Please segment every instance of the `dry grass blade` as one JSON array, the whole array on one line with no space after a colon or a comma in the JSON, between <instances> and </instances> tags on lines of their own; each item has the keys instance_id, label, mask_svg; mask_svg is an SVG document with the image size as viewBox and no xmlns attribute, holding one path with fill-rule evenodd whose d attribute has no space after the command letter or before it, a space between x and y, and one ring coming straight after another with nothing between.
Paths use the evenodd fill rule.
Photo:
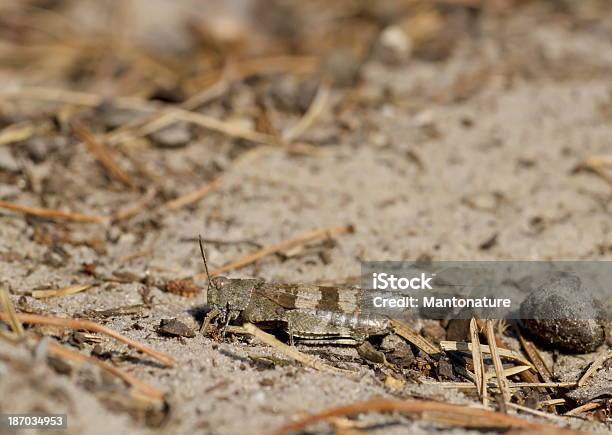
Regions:
<instances>
[{"instance_id":1,"label":"dry grass blade","mask_svg":"<svg viewBox=\"0 0 612 435\"><path fill-rule=\"evenodd\" d=\"M433 357L439 356L440 352L439 348L431 343L411 328L406 324L396 319L390 320L390 324L394 332L398 335L404 338L429 355Z\"/></svg>"},{"instance_id":2,"label":"dry grass blade","mask_svg":"<svg viewBox=\"0 0 612 435\"><path fill-rule=\"evenodd\" d=\"M612 350L603 353L595 360L593 362L584 374L578 381L578 387L584 386L588 380L608 359L612 358Z\"/></svg>"},{"instance_id":3,"label":"dry grass blade","mask_svg":"<svg viewBox=\"0 0 612 435\"><path fill-rule=\"evenodd\" d=\"M169 201L165 204L165 208L169 210L175 210L194 203L200 200L210 192L220 187L222 183L220 177L211 182L207 183L201 187L189 193L179 197L173 200Z\"/></svg>"},{"instance_id":4,"label":"dry grass blade","mask_svg":"<svg viewBox=\"0 0 612 435\"><path fill-rule=\"evenodd\" d=\"M39 87L35 86L29 87L19 87L8 89L0 93L4 98L19 99L27 99L44 101L65 103L74 105L90 107L95 107L101 104L105 101L106 97L96 94L69 90L58 88ZM117 108L140 110L152 110L154 106L139 98L125 97L112 99L113 103Z\"/></svg>"},{"instance_id":5,"label":"dry grass blade","mask_svg":"<svg viewBox=\"0 0 612 435\"><path fill-rule=\"evenodd\" d=\"M250 323L243 324L243 329L248 333L269 346L277 349L286 355L305 365L317 369L315 370L339 373L346 373L351 374L352 372L340 369L327 365L317 358L311 355L308 355L298 351L295 347L285 344L272 335L265 332Z\"/></svg>"},{"instance_id":6,"label":"dry grass blade","mask_svg":"<svg viewBox=\"0 0 612 435\"><path fill-rule=\"evenodd\" d=\"M522 365L524 366L518 366L507 368L503 370L504 375L507 379L507 377L519 374L527 370L531 370L533 368L530 366ZM494 372L487 372L485 375L486 380L488 380L496 377L498 373Z\"/></svg>"},{"instance_id":7,"label":"dry grass blade","mask_svg":"<svg viewBox=\"0 0 612 435\"><path fill-rule=\"evenodd\" d=\"M431 401L415 400L374 399L367 401L328 409L316 414L310 415L288 424L275 431L273 435L287 435L301 431L310 425L343 416L354 415L369 412L397 412L420 415L422 419L433 422L446 423L451 419L454 426L474 428L498 428L502 429L515 428L526 429L560 435L578 434L579 432L563 429L548 425L534 422L492 411Z\"/></svg>"},{"instance_id":8,"label":"dry grass blade","mask_svg":"<svg viewBox=\"0 0 612 435\"><path fill-rule=\"evenodd\" d=\"M276 137L259 133L249 129L241 128L224 121L191 111L166 105L157 104L135 97L111 98L114 107L137 110L151 113L157 112L161 116L167 115L175 120L181 120L198 125L213 131L259 143L274 145L279 145L280 141ZM101 95L52 88L38 87L21 87L0 93L4 98L23 99L30 99L54 102L59 102L90 107L97 107L107 99Z\"/></svg>"},{"instance_id":9,"label":"dry grass blade","mask_svg":"<svg viewBox=\"0 0 612 435\"><path fill-rule=\"evenodd\" d=\"M267 256L272 255L278 252L292 248L299 245L321 239L331 238L336 235L353 232L352 224L315 230L304 233L279 243L265 247L251 254L246 255L240 259L210 271L210 275L217 275L224 272L241 268L251 264ZM206 277L206 273L196 274L196 278Z\"/></svg>"},{"instance_id":10,"label":"dry grass blade","mask_svg":"<svg viewBox=\"0 0 612 435\"><path fill-rule=\"evenodd\" d=\"M128 187L135 187L129 175L118 165L111 151L101 142L97 141L91 132L81 125L75 125L73 128L76 135L85 145L89 151L109 174L109 175L122 183Z\"/></svg>"},{"instance_id":11,"label":"dry grass blade","mask_svg":"<svg viewBox=\"0 0 612 435\"><path fill-rule=\"evenodd\" d=\"M11 203L6 201L0 200L0 208L2 208L29 215L41 217L50 219L83 223L104 223L110 220L106 216L90 215L65 211L54 209L43 208L23 205Z\"/></svg>"},{"instance_id":12,"label":"dry grass blade","mask_svg":"<svg viewBox=\"0 0 612 435\"><path fill-rule=\"evenodd\" d=\"M90 288L94 284L85 284L81 285L77 285L69 286L64 288L58 289L36 290L32 291L32 297L39 299L53 297L64 296L78 293Z\"/></svg>"},{"instance_id":13,"label":"dry grass blade","mask_svg":"<svg viewBox=\"0 0 612 435\"><path fill-rule=\"evenodd\" d=\"M13 332L18 336L22 336L24 334L24 330L22 325L17 316L14 306L6 289L0 286L0 305L6 316Z\"/></svg>"},{"instance_id":14,"label":"dry grass blade","mask_svg":"<svg viewBox=\"0 0 612 435\"><path fill-rule=\"evenodd\" d=\"M612 184L612 174L605 169L612 167L612 155L602 155L600 156L593 156L583 161L576 166L576 171L583 170L589 170L593 172L601 177L608 182Z\"/></svg>"},{"instance_id":15,"label":"dry grass blade","mask_svg":"<svg viewBox=\"0 0 612 435\"><path fill-rule=\"evenodd\" d=\"M324 81L320 86L310 106L302 118L297 123L282 134L283 142L292 142L297 139L302 135L313 125L316 120L323 112L327 104L330 95L331 89L330 85Z\"/></svg>"},{"instance_id":16,"label":"dry grass blade","mask_svg":"<svg viewBox=\"0 0 612 435\"><path fill-rule=\"evenodd\" d=\"M552 382L552 374L550 370L545 363L536 347L533 343L525 339L516 325L515 325L514 329L517 336L522 347L543 381L546 382Z\"/></svg>"},{"instance_id":17,"label":"dry grass blade","mask_svg":"<svg viewBox=\"0 0 612 435\"><path fill-rule=\"evenodd\" d=\"M13 124L3 129L0 133L0 146L8 144L25 140L32 136L35 132L35 128L33 124L27 122L25 123Z\"/></svg>"},{"instance_id":18,"label":"dry grass blade","mask_svg":"<svg viewBox=\"0 0 612 435\"><path fill-rule=\"evenodd\" d=\"M162 401L164 397L164 393L157 389L143 382L131 375L110 364L95 358L73 351L54 342L48 342L48 353L58 357L78 362L85 362L93 364L121 379L130 386L138 390L143 395L153 402L158 402Z\"/></svg>"},{"instance_id":19,"label":"dry grass blade","mask_svg":"<svg viewBox=\"0 0 612 435\"><path fill-rule=\"evenodd\" d=\"M492 320L486 320L486 335L490 350L496 374L498 385L502 395L502 399L501 406L504 413L507 412L506 404L510 402L511 396L508 386L508 382L505 376L503 367L500 356L499 354Z\"/></svg>"},{"instance_id":20,"label":"dry grass blade","mask_svg":"<svg viewBox=\"0 0 612 435\"><path fill-rule=\"evenodd\" d=\"M172 357L126 337L119 333L111 329L92 321L86 320L39 315L37 314L28 314L22 313L17 315L17 319L24 323L45 325L84 330L92 332L97 332L111 337L126 344L131 347L148 355L164 365L171 366L176 362ZM0 319L4 321L8 321L8 316L0 312Z\"/></svg>"},{"instance_id":21,"label":"dry grass blade","mask_svg":"<svg viewBox=\"0 0 612 435\"><path fill-rule=\"evenodd\" d=\"M479 334L476 319L472 318L470 321L470 334L472 346L472 356L474 368L475 382L477 388L478 394L482 401L483 405L487 406L488 402L486 381L484 360L480 348Z\"/></svg>"},{"instance_id":22,"label":"dry grass blade","mask_svg":"<svg viewBox=\"0 0 612 435\"><path fill-rule=\"evenodd\" d=\"M467 342L447 341L441 341L440 345L444 351L453 351L472 352L472 344ZM522 363L522 364L532 366L530 362L526 359L517 353L511 350L503 348L497 347L497 350L500 356ZM490 346L481 344L480 349L482 353L491 354Z\"/></svg>"},{"instance_id":23,"label":"dry grass blade","mask_svg":"<svg viewBox=\"0 0 612 435\"><path fill-rule=\"evenodd\" d=\"M272 145L280 145L279 139L270 135L260 133L250 129L246 129L202 114L182 109L169 109L169 113L173 116L175 120L180 120L195 124L210 130L218 132L233 137L241 138L247 140L257 143Z\"/></svg>"}]
</instances>

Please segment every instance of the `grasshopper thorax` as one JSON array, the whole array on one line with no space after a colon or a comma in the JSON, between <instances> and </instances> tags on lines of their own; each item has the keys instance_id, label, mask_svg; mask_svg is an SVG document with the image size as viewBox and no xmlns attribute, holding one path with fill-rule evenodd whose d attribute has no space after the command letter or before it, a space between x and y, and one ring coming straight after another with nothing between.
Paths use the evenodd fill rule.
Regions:
<instances>
[{"instance_id":1,"label":"grasshopper thorax","mask_svg":"<svg viewBox=\"0 0 612 435\"><path fill-rule=\"evenodd\" d=\"M222 313L235 318L244 310L245 310L250 302L253 292L263 281L259 279L239 279L229 278L222 276L216 276L211 279L211 284L208 290L207 302L210 307L218 309Z\"/></svg>"}]
</instances>

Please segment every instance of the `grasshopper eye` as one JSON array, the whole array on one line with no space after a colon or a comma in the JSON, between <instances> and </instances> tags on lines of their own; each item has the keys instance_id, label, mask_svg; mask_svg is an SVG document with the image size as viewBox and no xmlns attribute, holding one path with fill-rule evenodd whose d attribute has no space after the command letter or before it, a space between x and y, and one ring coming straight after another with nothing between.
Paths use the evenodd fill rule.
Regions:
<instances>
[{"instance_id":1,"label":"grasshopper eye","mask_svg":"<svg viewBox=\"0 0 612 435\"><path fill-rule=\"evenodd\" d=\"M218 290L221 290L228 285L229 285L230 280L226 277L222 276L215 276L217 277L213 277L211 281L213 286Z\"/></svg>"}]
</instances>

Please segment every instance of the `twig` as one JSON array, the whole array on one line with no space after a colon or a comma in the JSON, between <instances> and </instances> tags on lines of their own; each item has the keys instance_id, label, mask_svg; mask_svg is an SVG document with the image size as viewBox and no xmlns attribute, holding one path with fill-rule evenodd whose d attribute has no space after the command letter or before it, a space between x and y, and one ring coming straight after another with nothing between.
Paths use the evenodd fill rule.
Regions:
<instances>
[{"instance_id":1,"label":"twig","mask_svg":"<svg viewBox=\"0 0 612 435\"><path fill-rule=\"evenodd\" d=\"M464 351L462 352L472 351L472 344L467 342L447 341L441 341L440 344L442 350L447 351ZM532 366L530 362L526 359L517 353L511 350L503 348L498 347L497 350L500 356L503 357L523 363L521 364ZM481 352L488 354L491 354L491 351L488 345L481 344L480 347Z\"/></svg>"},{"instance_id":2,"label":"twig","mask_svg":"<svg viewBox=\"0 0 612 435\"><path fill-rule=\"evenodd\" d=\"M578 387L584 386L588 380L604 363L607 359L612 358L612 350L603 353L595 360L593 362L578 382Z\"/></svg>"},{"instance_id":3,"label":"twig","mask_svg":"<svg viewBox=\"0 0 612 435\"><path fill-rule=\"evenodd\" d=\"M96 332L104 334L124 343L152 357L161 363L167 366L172 366L175 362L174 358L161 352L155 350L143 344L128 338L116 331L92 321L86 320L48 316L33 314L20 313L16 315L18 320L24 323L31 324L41 324L67 328L87 330L91 332ZM0 319L7 322L8 316L0 312Z\"/></svg>"},{"instance_id":4,"label":"twig","mask_svg":"<svg viewBox=\"0 0 612 435\"><path fill-rule=\"evenodd\" d=\"M157 402L162 401L164 397L164 393L154 387L149 385L116 367L110 364L95 358L73 351L54 342L48 342L48 352L58 357L79 362L87 362L95 365L121 379L127 384L138 390L152 401Z\"/></svg>"},{"instance_id":5,"label":"twig","mask_svg":"<svg viewBox=\"0 0 612 435\"><path fill-rule=\"evenodd\" d=\"M98 142L95 138L84 126L78 124L73 126L74 133L84 143L86 147L107 172L113 177L128 187L133 188L134 184L129 176L116 162L111 152L102 142Z\"/></svg>"},{"instance_id":6,"label":"twig","mask_svg":"<svg viewBox=\"0 0 612 435\"><path fill-rule=\"evenodd\" d=\"M74 294L78 293L87 289L93 286L93 284L86 284L82 285L74 285L59 289L37 290L32 291L32 297L39 299L52 297L63 296Z\"/></svg>"},{"instance_id":7,"label":"twig","mask_svg":"<svg viewBox=\"0 0 612 435\"><path fill-rule=\"evenodd\" d=\"M503 367L499 354L492 320L486 320L486 334L496 374L498 385L502 395L501 407L503 412L507 413L506 403L510 402L511 396L508 386Z\"/></svg>"},{"instance_id":8,"label":"twig","mask_svg":"<svg viewBox=\"0 0 612 435\"><path fill-rule=\"evenodd\" d=\"M277 349L286 355L305 365L317 369L315 370L339 373L347 373L352 374L352 372L327 365L314 356L305 354L299 351L294 347L288 345L278 340L274 336L263 331L250 323L245 323L242 328L248 333L252 335L256 338L269 346Z\"/></svg>"},{"instance_id":9,"label":"twig","mask_svg":"<svg viewBox=\"0 0 612 435\"><path fill-rule=\"evenodd\" d=\"M169 210L175 210L194 203L200 200L210 192L220 187L222 183L220 178L218 178L189 193L179 197L173 200L166 202L165 208Z\"/></svg>"},{"instance_id":10,"label":"twig","mask_svg":"<svg viewBox=\"0 0 612 435\"><path fill-rule=\"evenodd\" d=\"M569 416L575 416L580 414L584 412L599 408L603 406L603 402L588 402L569 411L562 415Z\"/></svg>"},{"instance_id":11,"label":"twig","mask_svg":"<svg viewBox=\"0 0 612 435\"><path fill-rule=\"evenodd\" d=\"M470 334L472 346L472 356L474 368L475 382L477 388L478 394L481 399L484 406L488 406L487 388L486 384L484 359L480 350L480 343L478 333L478 328L476 323L476 319L472 318L470 321Z\"/></svg>"},{"instance_id":12,"label":"twig","mask_svg":"<svg viewBox=\"0 0 612 435\"><path fill-rule=\"evenodd\" d=\"M321 84L310 106L302 118L294 125L285 131L282 135L283 141L289 143L295 140L305 133L314 123L324 110L328 101L331 89L330 85L324 81Z\"/></svg>"},{"instance_id":13,"label":"twig","mask_svg":"<svg viewBox=\"0 0 612 435\"><path fill-rule=\"evenodd\" d=\"M549 433L562 434L578 434L576 432L526 420L492 411L431 401L417 400L408 400L375 399L329 409L316 414L310 415L288 424L275 431L273 435L287 435L301 431L310 425L341 416L353 415L368 412L400 412L410 414L419 414L423 420L448 423L450 417L454 424L462 427L479 428L501 428L506 429L511 427L535 430L542 430L555 431Z\"/></svg>"},{"instance_id":14,"label":"twig","mask_svg":"<svg viewBox=\"0 0 612 435\"><path fill-rule=\"evenodd\" d=\"M247 255L235 261L210 271L210 275L217 275L224 272L244 267L257 261L265 257L290 248L319 239L330 238L339 234L354 232L353 225L345 225L340 226L315 230L304 233L279 243L265 247L253 253ZM201 278L207 275L201 272L194 277Z\"/></svg>"},{"instance_id":15,"label":"twig","mask_svg":"<svg viewBox=\"0 0 612 435\"><path fill-rule=\"evenodd\" d=\"M568 422L561 417L557 415L533 409L527 407L512 403L506 403L511 408L527 413L545 418L564 424Z\"/></svg>"},{"instance_id":16,"label":"twig","mask_svg":"<svg viewBox=\"0 0 612 435\"><path fill-rule=\"evenodd\" d=\"M391 319L390 324L394 332L398 335L404 338L429 355L435 357L440 355L440 349L436 346L431 343L411 328L406 324L396 319Z\"/></svg>"},{"instance_id":17,"label":"twig","mask_svg":"<svg viewBox=\"0 0 612 435\"><path fill-rule=\"evenodd\" d=\"M4 287L0 287L0 305L5 314L5 315L12 330L17 336L23 336L24 330L22 325L18 318L13 304L9 296L8 291Z\"/></svg>"},{"instance_id":18,"label":"twig","mask_svg":"<svg viewBox=\"0 0 612 435\"><path fill-rule=\"evenodd\" d=\"M109 221L109 218L105 216L93 215L89 215L78 213L62 211L62 210L43 208L23 205L11 203L6 201L0 200L0 208L3 208L29 215L37 216L55 220L61 220L85 223L103 223Z\"/></svg>"},{"instance_id":19,"label":"twig","mask_svg":"<svg viewBox=\"0 0 612 435\"><path fill-rule=\"evenodd\" d=\"M543 400L537 403L537 406L540 408L549 406L553 406L562 405L566 403L566 399L562 398L559 398L555 399Z\"/></svg>"},{"instance_id":20,"label":"twig","mask_svg":"<svg viewBox=\"0 0 612 435\"><path fill-rule=\"evenodd\" d=\"M537 382L533 383L529 382L524 382L520 383L510 383L508 387L512 389L515 388L519 389L522 388L564 388L575 387L577 384L577 382L551 382L545 383ZM432 385L436 385L443 388L457 388L476 389L475 383L471 382L421 382L424 384Z\"/></svg>"}]
</instances>

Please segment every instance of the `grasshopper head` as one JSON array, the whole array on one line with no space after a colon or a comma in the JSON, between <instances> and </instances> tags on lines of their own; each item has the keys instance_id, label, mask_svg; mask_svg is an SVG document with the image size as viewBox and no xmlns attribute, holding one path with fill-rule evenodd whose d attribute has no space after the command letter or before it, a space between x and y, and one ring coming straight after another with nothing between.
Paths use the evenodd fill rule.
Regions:
<instances>
[{"instance_id":1,"label":"grasshopper head","mask_svg":"<svg viewBox=\"0 0 612 435\"><path fill-rule=\"evenodd\" d=\"M210 285L208 291L208 305L212 308L219 310L221 322L228 322L237 318L243 310L245 310L251 299L252 294L255 289L261 282L261 280L255 279L232 279L222 276L216 276L211 279Z\"/></svg>"}]
</instances>

